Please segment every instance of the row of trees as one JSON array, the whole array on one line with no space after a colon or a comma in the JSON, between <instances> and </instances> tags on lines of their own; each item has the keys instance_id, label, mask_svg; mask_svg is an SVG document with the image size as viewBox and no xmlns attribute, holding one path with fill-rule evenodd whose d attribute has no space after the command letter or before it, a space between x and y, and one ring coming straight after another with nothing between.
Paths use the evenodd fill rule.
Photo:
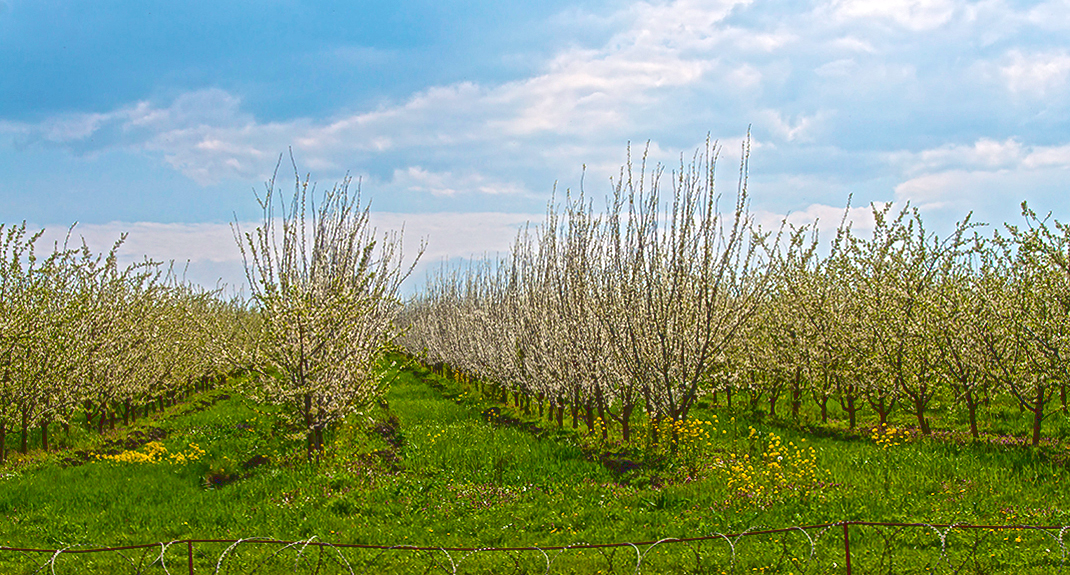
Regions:
<instances>
[{"instance_id":1,"label":"row of trees","mask_svg":"<svg viewBox=\"0 0 1070 575\"><path fill-rule=\"evenodd\" d=\"M229 305L210 294L181 283L162 266L149 262L122 268L115 257L122 239L106 255L94 254L84 244L78 248L58 244L42 255L39 244L41 233L30 234L23 226L0 225L0 462L4 461L8 431L21 431L19 450L27 451L29 430L40 429L42 447L48 450L50 425L60 424L67 428L77 421L98 432L115 425L117 417L126 422L148 408L167 403L226 369L218 354L205 353L212 334L225 332L223 308Z\"/></svg>"},{"instance_id":2,"label":"row of trees","mask_svg":"<svg viewBox=\"0 0 1070 575\"><path fill-rule=\"evenodd\" d=\"M626 440L631 439L633 415L641 408L653 419L684 420L759 309L770 279L766 273L775 240L755 230L747 208L747 148L743 149L738 190L731 211L721 213L714 178L719 149L714 141L673 172L670 203L662 205L663 167L648 168L645 155L637 168L629 162L621 171L604 213L596 214L585 196L567 194L562 211L552 204L543 227L521 233L508 261L485 261L432 277L426 289L409 305L404 345L413 353L481 377L534 402L542 413L545 406L560 424L568 407L574 426L582 419L594 430L596 418L618 421Z\"/></svg>"},{"instance_id":3,"label":"row of trees","mask_svg":"<svg viewBox=\"0 0 1070 575\"><path fill-rule=\"evenodd\" d=\"M220 291L208 291L178 280L167 267L150 261L122 268L116 258L122 239L106 254L94 254L84 243L78 248L56 244L43 256L39 233L29 233L25 226L0 226L0 464L5 460L9 432L21 432L19 450L27 452L30 430L40 430L42 447L49 449L49 428L79 422L98 432L174 401L178 397L236 371L250 374L248 394L286 407L295 425L307 433L309 455L322 450L327 428L381 396L385 388L381 361L398 332L393 321L403 307L397 290L416 262L404 268L400 233L378 234L369 224L369 206L349 191L349 179L318 195L307 177L302 181L294 167L294 195L278 194L273 177L260 201L264 218L258 227L244 232L235 225L235 238L243 253L251 298L226 300Z\"/></svg>"},{"instance_id":4,"label":"row of trees","mask_svg":"<svg viewBox=\"0 0 1070 575\"><path fill-rule=\"evenodd\" d=\"M830 402L838 403L854 428L859 413L868 406L883 426L896 408L910 411L922 433L930 434L929 410L936 397L963 403L974 436L978 436L978 407L997 394L1008 394L1032 416L1032 442L1040 442L1041 425L1057 392L1064 402L1070 355L1070 228L1023 208L1025 224L990 231L965 219L945 239L929 231L914 208L873 207L872 233L857 233L845 217L830 244L822 245L815 225L765 232L756 227L747 207L747 150L744 146L734 204L722 207L713 183L718 146L710 143L671 173L672 193L662 194L663 168L625 165L603 210L597 214L582 192L550 207L544 225L521 233L508 259L479 261L435 275L407 310L404 346L432 363L446 364L512 392L517 403L545 408L560 424L567 408L574 424L617 421L627 441L637 408L653 420L683 421L698 398L705 393L744 394L755 408L764 400L774 414L781 398L788 398L792 415L797 418L804 401L812 401L827 420Z\"/></svg>"},{"instance_id":5,"label":"row of trees","mask_svg":"<svg viewBox=\"0 0 1070 575\"><path fill-rule=\"evenodd\" d=\"M979 438L978 409L998 394L1007 394L1031 416L1031 442L1040 443L1042 423L1057 392L1065 413L1070 316L1070 276L1066 261L1070 240L1070 229L1056 221L1040 217L1023 203L1024 226L1008 225L984 234L983 226L971 224L968 217L945 239L927 231L918 211L906 206L895 212L890 205L873 209L874 228L868 238L854 233L843 223L826 256L819 255L816 235L804 240L806 230L794 230L789 247L768 272L772 279L767 300L736 355L746 379L734 385L748 391L753 401L765 394L772 412L781 393L790 393L793 416L797 417L803 393L808 393L820 408L822 420L827 419L827 404L835 397L853 429L863 404L872 409L882 427L896 408L908 410L922 434L930 435L929 407L938 398L963 405L972 435Z\"/></svg>"}]
</instances>

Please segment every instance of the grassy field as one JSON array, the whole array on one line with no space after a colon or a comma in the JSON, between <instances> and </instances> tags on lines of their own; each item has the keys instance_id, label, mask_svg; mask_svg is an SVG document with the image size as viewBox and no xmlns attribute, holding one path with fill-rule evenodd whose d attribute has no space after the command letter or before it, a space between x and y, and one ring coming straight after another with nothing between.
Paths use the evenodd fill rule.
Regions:
<instances>
[{"instance_id":1,"label":"grassy field","mask_svg":"<svg viewBox=\"0 0 1070 575\"><path fill-rule=\"evenodd\" d=\"M1000 408L988 442L968 442L959 430L936 439L921 439L908 432L850 432L836 420L825 426L792 422L703 402L691 425L678 430L677 450L649 445L626 447L579 429L563 428L482 397L477 386L436 375L409 363L398 371L386 401L340 426L319 462L305 461L302 438L272 407L253 404L236 389L217 389L102 438L73 432L68 450L32 454L0 469L0 546L46 548L107 546L187 539L268 537L290 540L314 537L326 542L441 547L537 546L653 540L852 520L913 522L1062 525L1070 523L1065 416L1058 414L1045 424L1058 442L1038 450L1012 445L999 434L1020 429L1017 410ZM943 556L939 532L926 528L901 530L854 527L851 544L857 572L937 572L967 563L960 572L1046 573L1059 568L1065 549L1057 538L1034 532L957 531L946 536ZM736 559L724 541L659 546L643 559L643 572L843 573L842 532L818 530L735 540ZM461 572L543 572L549 559L555 572L633 572L637 561L635 549L571 551L550 558L534 552L490 554L392 552L353 552L347 558L357 572L373 565L381 572L448 571L461 559ZM314 563L335 556L293 546L273 558L257 572L314 571ZM227 555L220 572L248 572L277 549L243 546ZM105 554L57 559L56 572L108 572L116 558ZM0 573L33 572L48 556L0 552ZM196 573L212 573L227 545L202 543L194 551ZM185 548L168 551L168 570L185 573ZM160 550L127 553L135 573L138 561L151 562ZM958 426L952 409L936 419L947 429Z\"/></svg>"}]
</instances>

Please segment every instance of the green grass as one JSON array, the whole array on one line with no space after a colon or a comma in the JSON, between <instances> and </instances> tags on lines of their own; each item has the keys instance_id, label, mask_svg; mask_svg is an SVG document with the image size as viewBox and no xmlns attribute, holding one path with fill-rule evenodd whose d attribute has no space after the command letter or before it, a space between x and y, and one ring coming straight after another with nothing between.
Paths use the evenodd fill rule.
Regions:
<instances>
[{"instance_id":1,"label":"green grass","mask_svg":"<svg viewBox=\"0 0 1070 575\"><path fill-rule=\"evenodd\" d=\"M386 399L388 407L376 406L338 426L318 464L305 461L302 439L272 407L252 404L234 390L217 390L134 425L134 429L161 428L167 453L191 453L193 443L205 451L195 462L121 463L94 459L81 466L62 466L71 451L40 454L0 469L0 545L47 548L130 544L181 539L266 537L371 544L462 547L554 545L649 540L851 520L945 523L1069 524L1066 461L1053 451L920 439L887 448L845 431L837 421L824 427L749 414L704 403L694 418L713 422L685 439L676 458L657 446L624 446L553 424L484 398L475 386L444 379L414 365L400 370ZM987 572L1044 573L1061 558L1058 542L1037 533L955 533L948 536L951 561L984 559ZM842 573L842 532L826 531L817 539L815 561L806 572L799 567L810 555L810 542L800 533L737 540L737 572ZM940 571L940 538L927 528L899 532L852 527L852 546L858 572ZM731 550L722 540L688 546L662 545L645 558L643 573L729 569ZM636 551L624 548L613 551L571 551L556 558L553 572L632 572ZM394 552L373 561L374 553L351 553L350 561L384 572L422 572L438 560L448 566L466 554ZM461 562L467 572L544 572L546 560L536 553L491 556L483 552ZM775 480L760 461L771 453L779 436L785 470L796 460L795 448L815 449L817 474L813 480ZM313 572L318 552L293 548L282 553L257 572ZM110 572L118 558L103 556L61 557L56 572ZM222 564L232 572L242 572L268 556L269 548L241 547ZM45 559L0 552L0 573L33 572ZM195 548L196 573L211 573L226 545L198 544ZM749 481L727 469L747 455L757 470ZM619 474L600 462L602 457L631 463L638 467ZM184 567L184 548L167 554L171 572ZM74 435L74 448L89 449L101 439ZM491 406L501 411L498 419L483 416ZM899 562L878 570L881 561Z\"/></svg>"}]
</instances>

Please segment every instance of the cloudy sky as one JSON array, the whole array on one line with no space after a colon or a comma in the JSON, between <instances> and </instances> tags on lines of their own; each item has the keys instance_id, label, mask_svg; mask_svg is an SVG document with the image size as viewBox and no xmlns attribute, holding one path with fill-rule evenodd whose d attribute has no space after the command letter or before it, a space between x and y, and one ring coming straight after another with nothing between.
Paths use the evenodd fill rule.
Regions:
<instances>
[{"instance_id":1,"label":"cloudy sky","mask_svg":"<svg viewBox=\"0 0 1070 575\"><path fill-rule=\"evenodd\" d=\"M229 221L254 222L259 214L254 195L290 148L301 171L327 187L348 173L358 178L382 228L404 226L410 243L428 238L427 262L507 249L518 225L541 216L555 186L576 188L586 164L585 189L593 197L605 196L631 142L672 167L710 136L724 144L721 184L733 190L741 138L752 128L751 207L769 221L788 213L797 221L818 216L832 222L851 194L855 205L911 201L937 229L973 212L983 222L1017 221L1021 201L1070 221L1070 1L932 0L701 1L457 2L442 0L384 2L265 0L146 2L103 0L0 0L0 222L27 222L59 232L77 220L76 232L100 250L127 230L126 257L189 261L189 277L206 284L239 283L243 276Z\"/></svg>"}]
</instances>

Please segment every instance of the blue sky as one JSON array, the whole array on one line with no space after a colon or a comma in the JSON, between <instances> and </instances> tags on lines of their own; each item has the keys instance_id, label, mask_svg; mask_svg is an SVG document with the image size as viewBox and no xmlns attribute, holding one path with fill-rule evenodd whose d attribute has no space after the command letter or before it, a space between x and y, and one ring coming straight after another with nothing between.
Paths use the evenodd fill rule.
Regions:
<instances>
[{"instance_id":1,"label":"blue sky","mask_svg":"<svg viewBox=\"0 0 1070 575\"><path fill-rule=\"evenodd\" d=\"M723 144L722 189L733 190L739 141L752 126L751 205L763 221L836 220L850 194L856 207L875 202L913 202L938 229L972 212L986 222L1017 221L1020 201L1070 220L1070 2L927 0L712 1L464 2L152 2L0 0L0 220L62 229L74 221L90 243L103 250L123 230L130 232L125 256L190 261L190 277L207 284L241 281L240 264L227 222L258 217L253 194L290 147L301 169L326 186L350 173L360 178L382 228L405 224L410 243L428 237L427 261L507 249L517 225L540 217L555 185L575 188L585 164L587 194L602 197L625 157L625 145L650 143L650 156L672 166L711 135Z\"/></svg>"}]
</instances>

